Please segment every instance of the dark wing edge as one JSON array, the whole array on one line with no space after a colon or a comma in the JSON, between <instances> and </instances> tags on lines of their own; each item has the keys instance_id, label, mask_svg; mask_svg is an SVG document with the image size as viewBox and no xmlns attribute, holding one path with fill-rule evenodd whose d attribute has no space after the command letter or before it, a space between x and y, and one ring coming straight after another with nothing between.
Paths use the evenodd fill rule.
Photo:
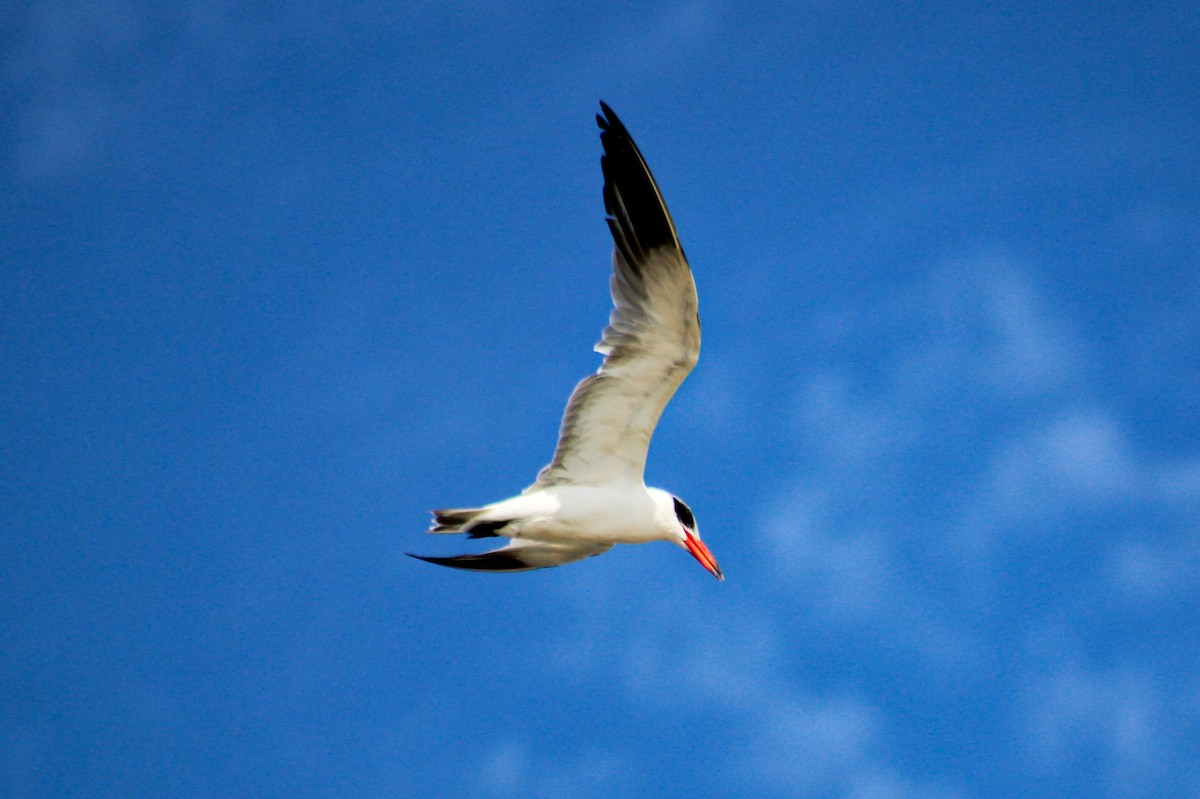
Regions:
<instances>
[{"instance_id":1,"label":"dark wing edge","mask_svg":"<svg viewBox=\"0 0 1200 799\"><path fill-rule=\"evenodd\" d=\"M524 539L515 539L505 546L488 552L447 557L417 555L413 553L405 553L410 557L437 565L472 571L509 572L526 571L562 565L604 553L613 547L608 543L584 542L576 544L555 544Z\"/></svg>"},{"instance_id":2,"label":"dark wing edge","mask_svg":"<svg viewBox=\"0 0 1200 799\"><path fill-rule=\"evenodd\" d=\"M601 101L602 114L596 117L604 153L600 159L604 180L603 195L608 224L617 248L626 262L639 275L650 252L662 247L671 247L683 253L676 229L664 199L643 156L625 126L608 105Z\"/></svg>"},{"instance_id":3,"label":"dark wing edge","mask_svg":"<svg viewBox=\"0 0 1200 799\"><path fill-rule=\"evenodd\" d=\"M487 553L455 556L449 557L425 556L412 553L405 553L410 557L437 565L466 570L477 571L508 572L533 570L541 567L526 564L519 558L510 552L500 551L494 551Z\"/></svg>"},{"instance_id":4,"label":"dark wing edge","mask_svg":"<svg viewBox=\"0 0 1200 799\"><path fill-rule=\"evenodd\" d=\"M604 153L600 159L604 180L603 194L608 224L615 244L611 290L614 307L596 350L607 357L597 373L582 380L572 394L564 414L555 456L526 491L558 483L610 478L618 463L624 472L641 476L649 441L664 408L697 361L700 347L700 328L695 285L673 221L647 163L622 122L607 104L600 102L603 114L596 117Z\"/></svg>"}]
</instances>

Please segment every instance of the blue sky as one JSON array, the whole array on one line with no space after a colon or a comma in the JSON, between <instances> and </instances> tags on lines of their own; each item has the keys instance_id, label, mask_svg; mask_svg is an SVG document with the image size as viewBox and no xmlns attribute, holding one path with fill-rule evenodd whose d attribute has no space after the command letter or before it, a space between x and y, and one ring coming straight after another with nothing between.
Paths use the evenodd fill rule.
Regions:
<instances>
[{"instance_id":1,"label":"blue sky","mask_svg":"<svg viewBox=\"0 0 1200 799\"><path fill-rule=\"evenodd\" d=\"M4 10L0 52L0 248L3 270L0 525L0 793L6 796L909 797L1200 797L1200 507L1200 61L1197 5L982 5L620 3L567 12L536 3L373 4L86 3L69 0ZM403 556L461 550L423 535L428 508L485 503L521 490L550 456L566 395L599 361L590 349L607 317L608 239L600 195L597 99L619 112L656 172L694 267L705 327L703 359L664 416L651 451L647 480L685 497L729 579L720 585L675 546L626 547L573 566L518 575L460 574Z\"/></svg>"}]
</instances>

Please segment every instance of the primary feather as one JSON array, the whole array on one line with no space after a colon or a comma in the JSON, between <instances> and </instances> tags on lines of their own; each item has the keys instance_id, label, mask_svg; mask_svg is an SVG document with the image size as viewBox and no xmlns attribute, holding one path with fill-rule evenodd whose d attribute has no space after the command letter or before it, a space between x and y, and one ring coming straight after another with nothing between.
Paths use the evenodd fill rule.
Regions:
<instances>
[{"instance_id":1,"label":"primary feather","mask_svg":"<svg viewBox=\"0 0 1200 799\"><path fill-rule=\"evenodd\" d=\"M617 480L642 481L649 442L664 408L698 360L700 348L698 301L693 277L665 202L639 150L611 109L602 103L603 116L597 116L603 147L604 201L615 246L610 284L614 307L596 350L606 356L599 370L579 383L567 403L554 456L527 491L562 483L602 483Z\"/></svg>"}]
</instances>

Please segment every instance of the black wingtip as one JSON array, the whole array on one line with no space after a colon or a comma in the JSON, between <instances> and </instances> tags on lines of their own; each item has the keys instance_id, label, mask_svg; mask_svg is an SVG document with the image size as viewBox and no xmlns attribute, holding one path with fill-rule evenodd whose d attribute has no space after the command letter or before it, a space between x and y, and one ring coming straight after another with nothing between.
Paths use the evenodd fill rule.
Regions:
<instances>
[{"instance_id":1,"label":"black wingtip","mask_svg":"<svg viewBox=\"0 0 1200 799\"><path fill-rule=\"evenodd\" d=\"M531 567L509 552L496 551L474 555L465 555L449 557L425 556L409 553L404 553L410 557L437 565L464 570L502 572L529 570Z\"/></svg>"},{"instance_id":2,"label":"black wingtip","mask_svg":"<svg viewBox=\"0 0 1200 799\"><path fill-rule=\"evenodd\" d=\"M650 251L661 247L676 247L682 252L674 226L660 192L643 156L621 120L605 102L599 101L603 114L596 117L604 153L600 160L605 182L603 192L605 209L609 216L615 245L631 268L638 272Z\"/></svg>"},{"instance_id":3,"label":"black wingtip","mask_svg":"<svg viewBox=\"0 0 1200 799\"><path fill-rule=\"evenodd\" d=\"M611 130L615 129L619 130L627 135L627 131L622 123L611 107L602 100L599 103L604 116L598 114L596 117L598 126L603 130Z\"/></svg>"}]
</instances>

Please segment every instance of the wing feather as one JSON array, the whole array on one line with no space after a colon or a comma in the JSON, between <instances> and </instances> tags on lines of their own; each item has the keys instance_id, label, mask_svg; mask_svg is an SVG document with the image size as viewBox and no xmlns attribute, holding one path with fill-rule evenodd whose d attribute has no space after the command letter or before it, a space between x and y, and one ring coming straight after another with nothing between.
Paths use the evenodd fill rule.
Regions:
<instances>
[{"instance_id":1,"label":"wing feather","mask_svg":"<svg viewBox=\"0 0 1200 799\"><path fill-rule=\"evenodd\" d=\"M579 383L567 405L554 458L528 490L564 483L600 483L642 479L649 442L665 406L696 363L701 343L697 296L692 274L671 218L654 178L627 130L608 106L600 103L605 116L597 116L604 152L601 160L608 225L614 240L613 273L610 284L614 307L596 350L606 356L599 370Z\"/></svg>"},{"instance_id":2,"label":"wing feather","mask_svg":"<svg viewBox=\"0 0 1200 799\"><path fill-rule=\"evenodd\" d=\"M482 553L446 557L428 556L406 553L411 557L438 565L467 570L504 572L525 571L562 565L604 553L613 547L612 543L584 542L569 544L543 542L524 539L513 539L503 547Z\"/></svg>"}]
</instances>

